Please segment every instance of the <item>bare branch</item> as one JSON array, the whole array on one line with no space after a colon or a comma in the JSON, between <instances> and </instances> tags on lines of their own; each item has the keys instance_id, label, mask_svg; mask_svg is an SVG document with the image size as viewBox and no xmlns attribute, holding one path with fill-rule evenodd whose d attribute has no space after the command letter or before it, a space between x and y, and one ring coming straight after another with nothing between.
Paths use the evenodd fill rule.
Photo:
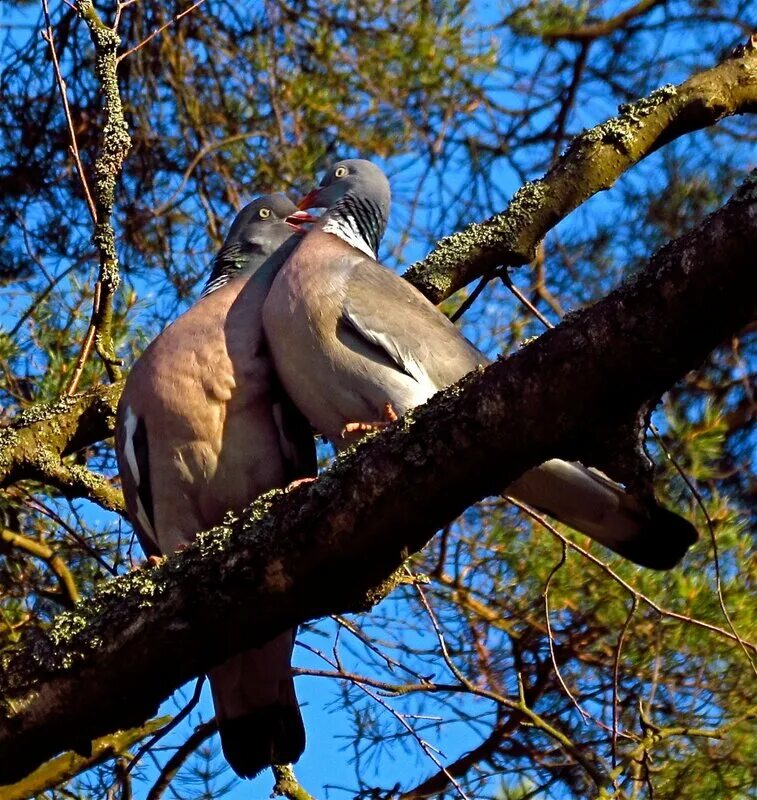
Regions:
<instances>
[{"instance_id":1,"label":"bare branch","mask_svg":"<svg viewBox=\"0 0 757 800\"><path fill-rule=\"evenodd\" d=\"M82 187L89 212L93 223L97 223L97 216L95 206L80 157L74 125L69 106L67 94L67 86L61 72L54 39L52 24L50 18L47 0L42 0L42 4L46 27L42 32L42 36L49 45L56 81L59 91L67 123L70 140L70 151L75 163Z\"/></svg>"},{"instance_id":2,"label":"bare branch","mask_svg":"<svg viewBox=\"0 0 757 800\"><path fill-rule=\"evenodd\" d=\"M694 76L678 86L666 86L633 104L621 107L619 115L575 138L563 155L544 177L521 188L503 212L441 240L434 250L407 271L405 277L437 304L473 280L487 274L499 266L509 267L525 264L533 260L537 246L549 230L590 197L611 187L625 171L664 145L683 135L711 125L730 115L757 112L757 37L753 37L747 45L740 48L720 64Z\"/></svg>"},{"instance_id":3,"label":"bare branch","mask_svg":"<svg viewBox=\"0 0 757 800\"><path fill-rule=\"evenodd\" d=\"M166 29L197 8L205 2L205 0L199 0L155 30L135 46L121 54L117 59L117 63L140 49L161 33Z\"/></svg>"}]
</instances>

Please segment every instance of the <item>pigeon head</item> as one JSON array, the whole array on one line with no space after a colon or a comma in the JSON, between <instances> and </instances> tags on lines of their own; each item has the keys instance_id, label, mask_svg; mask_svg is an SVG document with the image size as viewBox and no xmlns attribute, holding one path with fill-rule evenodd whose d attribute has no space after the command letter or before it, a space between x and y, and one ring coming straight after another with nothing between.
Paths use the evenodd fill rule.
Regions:
<instances>
[{"instance_id":1,"label":"pigeon head","mask_svg":"<svg viewBox=\"0 0 757 800\"><path fill-rule=\"evenodd\" d=\"M361 159L349 159L338 162L327 171L318 188L307 195L299 204L299 209L326 208L321 225L322 230L333 233L374 258L387 224L391 201L390 185L382 170L369 161Z\"/></svg>"},{"instance_id":2,"label":"pigeon head","mask_svg":"<svg viewBox=\"0 0 757 800\"><path fill-rule=\"evenodd\" d=\"M285 195L267 195L256 199L243 208L234 219L224 243L212 263L211 273L201 295L203 297L237 277L247 277L253 274L274 255L277 266L281 266L299 242L301 236L305 231L298 226L305 222L311 222L317 219L306 212L300 211Z\"/></svg>"},{"instance_id":3,"label":"pigeon head","mask_svg":"<svg viewBox=\"0 0 757 800\"><path fill-rule=\"evenodd\" d=\"M312 220L311 216L298 210L294 203L282 194L261 196L245 206L234 219L224 243L224 247L231 244L243 244L265 251L269 254L295 234L305 232L298 226L303 222Z\"/></svg>"}]
</instances>

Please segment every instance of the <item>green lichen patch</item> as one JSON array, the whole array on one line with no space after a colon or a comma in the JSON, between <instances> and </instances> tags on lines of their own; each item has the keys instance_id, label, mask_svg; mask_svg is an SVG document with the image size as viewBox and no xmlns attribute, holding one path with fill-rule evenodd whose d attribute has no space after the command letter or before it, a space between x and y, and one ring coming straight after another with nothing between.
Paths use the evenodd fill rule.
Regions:
<instances>
[{"instance_id":1,"label":"green lichen patch","mask_svg":"<svg viewBox=\"0 0 757 800\"><path fill-rule=\"evenodd\" d=\"M666 85L654 91L648 96L633 103L620 105L618 115L582 134L573 141L579 146L585 143L598 143L611 144L627 154L632 152L637 132L645 119L678 94L678 88L672 85Z\"/></svg>"},{"instance_id":2,"label":"green lichen patch","mask_svg":"<svg viewBox=\"0 0 757 800\"><path fill-rule=\"evenodd\" d=\"M76 396L64 396L53 403L45 404L39 404L23 410L15 418L13 422L15 428L26 427L53 419L70 412L81 402L81 398Z\"/></svg>"},{"instance_id":3,"label":"green lichen patch","mask_svg":"<svg viewBox=\"0 0 757 800\"><path fill-rule=\"evenodd\" d=\"M535 242L522 243L523 232L529 228L535 214L542 210L550 190L544 181L526 182L515 194L505 210L480 223L471 223L461 231L440 240L434 250L407 271L404 277L437 301L446 297L458 288L455 282L458 271L480 257L482 253L496 254L498 262L513 265L527 262L532 258Z\"/></svg>"}]
</instances>

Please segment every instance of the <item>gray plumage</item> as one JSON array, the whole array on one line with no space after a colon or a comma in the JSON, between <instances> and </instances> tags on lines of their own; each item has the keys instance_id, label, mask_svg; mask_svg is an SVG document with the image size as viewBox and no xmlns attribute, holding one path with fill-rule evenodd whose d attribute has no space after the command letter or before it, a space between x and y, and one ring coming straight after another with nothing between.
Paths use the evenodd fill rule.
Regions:
<instances>
[{"instance_id":1,"label":"gray plumage","mask_svg":"<svg viewBox=\"0 0 757 800\"><path fill-rule=\"evenodd\" d=\"M401 415L489 360L462 336L455 326L416 289L373 259L376 241L358 241L363 229L385 228L390 202L389 184L382 172L370 162L348 159L331 168L318 189L306 197L300 207L327 207L327 211L276 276L263 310L264 329L278 374L288 394L315 428L340 448L360 435L340 436L346 423L381 421L387 401ZM685 520L650 501L638 500L598 471L555 459L525 474L503 492L533 505L641 565L661 569L673 567L697 537L695 529ZM358 221L373 212L373 223Z\"/></svg>"},{"instance_id":2,"label":"gray plumage","mask_svg":"<svg viewBox=\"0 0 757 800\"><path fill-rule=\"evenodd\" d=\"M213 272L199 301L166 328L149 346L130 371L117 411L116 448L127 509L143 548L150 555L168 554L188 544L198 532L220 523L227 511L239 512L259 494L316 472L314 442L308 423L292 405L275 378L262 334L261 308L275 274L302 237L296 226L285 221L298 211L286 197L261 197L241 211L213 265ZM288 631L265 645L234 657L210 671L209 675L224 753L236 773L249 778L271 763L295 762L304 748L305 733L294 691L290 663L295 631Z\"/></svg>"}]
</instances>

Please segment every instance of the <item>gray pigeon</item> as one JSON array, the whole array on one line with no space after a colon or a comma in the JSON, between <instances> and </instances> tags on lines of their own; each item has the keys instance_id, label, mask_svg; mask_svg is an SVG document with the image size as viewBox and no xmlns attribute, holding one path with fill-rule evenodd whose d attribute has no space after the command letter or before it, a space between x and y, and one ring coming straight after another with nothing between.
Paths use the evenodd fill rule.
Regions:
<instances>
[{"instance_id":1,"label":"gray pigeon","mask_svg":"<svg viewBox=\"0 0 757 800\"><path fill-rule=\"evenodd\" d=\"M317 471L313 437L309 425L289 401L275 379L262 335L262 304L278 269L302 238L298 223L308 216L282 195L258 198L240 212L213 263L212 272L200 299L161 333L137 360L128 376L118 409L116 436L117 457L128 513L147 555L169 554L190 543L198 532L219 524L228 511L239 512L260 494ZM304 749L305 733L296 697L290 666L295 631L287 631L259 649L246 650L210 671L209 675L224 754L237 775L251 777L270 764L296 762Z\"/></svg>"},{"instance_id":2,"label":"gray pigeon","mask_svg":"<svg viewBox=\"0 0 757 800\"><path fill-rule=\"evenodd\" d=\"M387 222L390 204L390 185L381 170L370 162L358 159L341 161L329 170L318 188L301 201L300 208L324 207L328 209L276 276L263 310L264 330L279 377L292 400L316 429L340 449L361 433L342 435L347 423L376 421L384 418L387 402L401 415L488 361L439 310L409 284L376 261L376 251ZM523 475L503 492L545 512L640 565L662 570L674 566L698 537L690 522L650 501L636 498L598 471L555 458Z\"/></svg>"}]
</instances>

